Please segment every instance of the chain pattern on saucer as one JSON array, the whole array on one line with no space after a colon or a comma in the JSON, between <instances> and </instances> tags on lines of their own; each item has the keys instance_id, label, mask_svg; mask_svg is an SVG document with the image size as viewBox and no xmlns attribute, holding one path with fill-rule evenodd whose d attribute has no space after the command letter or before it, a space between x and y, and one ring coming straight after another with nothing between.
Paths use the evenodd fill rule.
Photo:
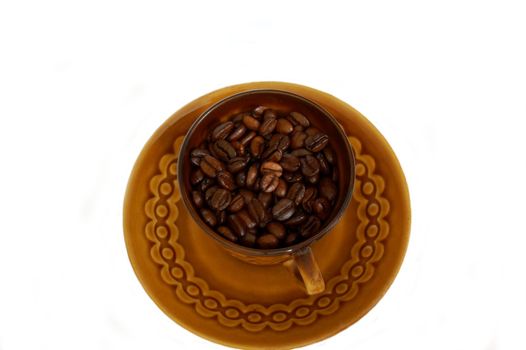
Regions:
<instances>
[{"instance_id":1,"label":"chain pattern on saucer","mask_svg":"<svg viewBox=\"0 0 526 350\"><path fill-rule=\"evenodd\" d=\"M242 300L228 299L218 291L210 289L206 281L197 276L191 264L186 261L184 248L177 242L180 232L176 224L179 213L177 204L180 199L177 177L177 159L184 136L180 136L174 141L173 152L163 155L159 164L159 173L150 180L151 197L145 205L145 211L149 221L145 228L145 234L152 244L150 254L153 260L159 266L161 279L173 288L176 295L183 302L192 305L201 316L209 318L215 317L222 325L229 327L242 327L248 331L257 332L269 327L276 331L285 331L293 325L308 325L315 321L319 315L329 315L338 310L340 303L349 301L358 293L360 284L367 282L373 275L375 270L374 263L380 260L384 251L383 241L389 233L389 224L385 219L389 212L389 201L382 196L385 186L383 177L375 173L375 160L369 155L362 153L362 144L356 137L349 137L356 155L356 179L353 200L358 202L357 216L359 223L356 231L357 239L350 252L350 259L341 267L339 275L332 278L326 283L326 289L323 293L294 300L287 304L276 304L269 306L258 304L245 304Z\"/></svg>"}]
</instances>

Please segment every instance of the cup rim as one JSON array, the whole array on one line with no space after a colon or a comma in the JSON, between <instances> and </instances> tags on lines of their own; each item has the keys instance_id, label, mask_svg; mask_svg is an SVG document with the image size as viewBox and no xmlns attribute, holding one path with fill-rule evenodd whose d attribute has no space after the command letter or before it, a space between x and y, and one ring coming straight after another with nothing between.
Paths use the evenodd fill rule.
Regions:
<instances>
[{"instance_id":1,"label":"cup rim","mask_svg":"<svg viewBox=\"0 0 526 350\"><path fill-rule=\"evenodd\" d=\"M324 108L315 102L300 95L279 89L274 89L263 88L259 89L252 89L236 93L223 98L209 107L197 117L188 130L185 136L179 152L179 163L177 169L177 176L181 197L186 208L189 212L192 218L204 232L222 246L248 256L272 256L289 255L300 251L325 236L338 222L350 203L354 189L355 177L355 158L354 151L343 128L333 115ZM305 240L290 246L271 249L263 249L247 247L230 241L218 234L205 223L197 212L189 197L189 193L185 189L183 178L183 160L193 134L198 125L220 106L232 100L244 96L259 93L267 93L279 95L286 95L298 99L320 111L336 128L340 137L344 138L351 165L351 175L349 178L348 189L343 202L336 214L320 231L311 237Z\"/></svg>"}]
</instances>

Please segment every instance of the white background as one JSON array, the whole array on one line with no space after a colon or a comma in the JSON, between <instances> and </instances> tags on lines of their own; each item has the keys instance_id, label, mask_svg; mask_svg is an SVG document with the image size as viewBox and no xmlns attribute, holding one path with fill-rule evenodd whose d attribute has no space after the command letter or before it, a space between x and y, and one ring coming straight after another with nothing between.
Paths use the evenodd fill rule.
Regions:
<instances>
[{"instance_id":1,"label":"white background","mask_svg":"<svg viewBox=\"0 0 526 350\"><path fill-rule=\"evenodd\" d=\"M357 324L311 349L526 349L526 248L525 231L526 131L526 13L520 1L270 1L262 2L240 1L0 1L0 349L214 349L219 347L184 330L163 314L146 295L132 271L125 250L122 231L122 201L129 173L140 149L157 127L179 107L203 94L223 86L250 81L275 80L304 84L330 93L350 103L370 119L388 139L400 159L410 187L413 218L411 239L405 262L393 286L377 306Z\"/></svg>"}]
</instances>

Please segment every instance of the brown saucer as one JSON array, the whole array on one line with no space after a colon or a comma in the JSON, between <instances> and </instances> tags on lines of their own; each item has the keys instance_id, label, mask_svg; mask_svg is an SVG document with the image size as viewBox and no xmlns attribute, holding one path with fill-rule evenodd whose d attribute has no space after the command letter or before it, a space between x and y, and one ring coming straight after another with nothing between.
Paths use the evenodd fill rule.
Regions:
<instances>
[{"instance_id":1,"label":"brown saucer","mask_svg":"<svg viewBox=\"0 0 526 350\"><path fill-rule=\"evenodd\" d=\"M130 176L124 206L124 233L130 261L142 285L157 305L169 316L183 327L205 338L229 346L243 348L288 348L306 345L332 336L355 322L370 310L386 292L400 268L408 242L410 225L410 208L408 191L404 176L397 159L387 142L371 123L350 106L330 95L310 88L294 84L273 82L260 82L233 86L221 89L196 99L171 116L152 136L143 149ZM194 119L212 104L231 94L256 88L267 88L285 90L307 97L324 107L338 119L347 132L356 154L356 182L352 201L340 222L333 230L312 247L327 286L324 293L308 297L302 287L282 265L266 267L253 265L237 260L224 251L193 222L181 201L176 177L178 152L185 134Z\"/></svg>"}]
</instances>

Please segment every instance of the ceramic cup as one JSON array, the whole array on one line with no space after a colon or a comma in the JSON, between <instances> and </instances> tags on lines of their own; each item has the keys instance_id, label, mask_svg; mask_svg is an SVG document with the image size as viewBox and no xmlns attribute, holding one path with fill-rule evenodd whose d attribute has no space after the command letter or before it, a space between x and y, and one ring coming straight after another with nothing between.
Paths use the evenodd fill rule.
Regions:
<instances>
[{"instance_id":1,"label":"ceramic cup","mask_svg":"<svg viewBox=\"0 0 526 350\"><path fill-rule=\"evenodd\" d=\"M323 277L314 257L310 246L330 231L338 222L350 202L354 186L355 172L355 162L353 150L343 129L332 115L314 102L293 93L277 90L263 89L265 90L250 90L227 97L212 106L198 117L187 132L180 151L178 170L178 179L182 197L184 204L195 222L213 239L230 254L246 262L261 265L282 264L291 270L296 277L303 283L308 294L316 294L322 292L325 288ZM252 109L261 105L286 113L296 111L306 115L314 126L328 135L330 139L329 143L335 151L337 163L339 193L331 214L317 233L308 239L291 246L273 249L260 249L247 247L231 242L218 234L203 221L193 205L191 198L190 174L191 170L190 152L204 141L211 130L218 124L231 118L234 114ZM331 254L330 250L324 254Z\"/></svg>"}]
</instances>

